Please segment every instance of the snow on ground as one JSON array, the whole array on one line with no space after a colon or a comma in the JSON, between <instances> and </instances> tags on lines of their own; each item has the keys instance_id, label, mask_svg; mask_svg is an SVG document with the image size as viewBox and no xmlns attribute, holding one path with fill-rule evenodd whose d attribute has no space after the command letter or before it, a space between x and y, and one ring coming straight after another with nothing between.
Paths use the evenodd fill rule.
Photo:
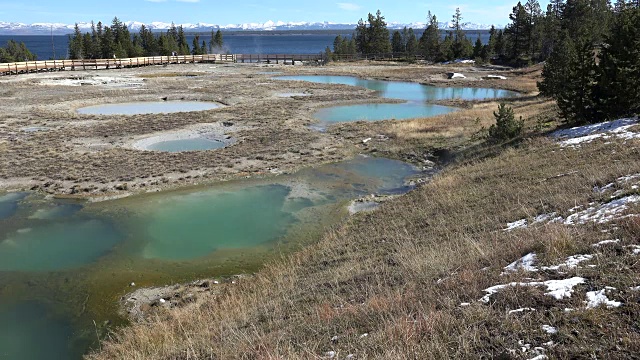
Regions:
<instances>
[{"instance_id":1,"label":"snow on ground","mask_svg":"<svg viewBox=\"0 0 640 360\"><path fill-rule=\"evenodd\" d=\"M559 130L551 134L551 136L560 140L561 146L578 146L583 143L588 143L599 138L606 139L614 137L626 140L636 138L640 138L640 133L630 132L629 128L633 127L638 122L638 118L627 118L606 122L567 129Z\"/></svg>"},{"instance_id":2,"label":"snow on ground","mask_svg":"<svg viewBox=\"0 0 640 360\"><path fill-rule=\"evenodd\" d=\"M569 279L557 280L550 280L542 282L514 282L507 284L496 285L484 290L487 294L480 299L481 302L488 303L490 300L491 295L498 293L499 291L509 287L522 286L546 286L547 288L545 295L551 296L559 300L566 298L570 298L574 290L572 289L577 285L585 283L585 279L580 277L574 277Z\"/></svg>"},{"instance_id":3,"label":"snow on ground","mask_svg":"<svg viewBox=\"0 0 640 360\"><path fill-rule=\"evenodd\" d=\"M592 245L594 247L600 247L604 245L615 244L619 243L621 241L618 239L614 239L616 240L605 240Z\"/></svg>"},{"instance_id":4,"label":"snow on ground","mask_svg":"<svg viewBox=\"0 0 640 360\"><path fill-rule=\"evenodd\" d=\"M543 266L539 268L534 265L537 259L537 255L534 253L530 253L519 259L505 267L502 275L511 272L515 272L520 269L531 272L538 272L540 269L549 271L567 270L577 268L580 263L591 260L595 256L586 254L582 255L574 255L569 257L563 262L559 264L550 266Z\"/></svg>"},{"instance_id":5,"label":"snow on ground","mask_svg":"<svg viewBox=\"0 0 640 360\"><path fill-rule=\"evenodd\" d=\"M574 269L582 262L590 260L593 258L593 255L575 255L569 257L562 263L557 265L549 266L543 266L542 269L545 270L558 270L562 268L567 269Z\"/></svg>"},{"instance_id":6,"label":"snow on ground","mask_svg":"<svg viewBox=\"0 0 640 360\"><path fill-rule=\"evenodd\" d=\"M628 209L628 205L635 203L640 201L640 196L636 195L633 195L618 199L593 207L588 208L584 210L568 216L564 223L564 224L569 225L584 224L588 222L605 223L620 217L619 215L623 212Z\"/></svg>"},{"instance_id":7,"label":"snow on ground","mask_svg":"<svg viewBox=\"0 0 640 360\"><path fill-rule=\"evenodd\" d=\"M523 219L510 223L507 224L507 228L503 229L505 231L509 231L520 228L526 228L528 223L526 219Z\"/></svg>"},{"instance_id":8,"label":"snow on ground","mask_svg":"<svg viewBox=\"0 0 640 360\"><path fill-rule=\"evenodd\" d=\"M535 309L533 308L522 308L518 309L509 311L509 314L522 313L528 311L535 311Z\"/></svg>"},{"instance_id":9,"label":"snow on ground","mask_svg":"<svg viewBox=\"0 0 640 360\"><path fill-rule=\"evenodd\" d=\"M586 293L587 301L586 300L587 305L587 309L591 309L599 307L600 305L604 305L608 308L620 307L623 303L608 299L606 293L610 290L616 290L613 288L606 288L599 291L591 291Z\"/></svg>"},{"instance_id":10,"label":"snow on ground","mask_svg":"<svg viewBox=\"0 0 640 360\"><path fill-rule=\"evenodd\" d=\"M535 253L530 253L510 264L504 268L505 272L515 272L521 269L533 272L538 271L538 269L533 265L537 257Z\"/></svg>"},{"instance_id":11,"label":"snow on ground","mask_svg":"<svg viewBox=\"0 0 640 360\"><path fill-rule=\"evenodd\" d=\"M542 328L542 330L549 334L554 334L558 333L558 332L557 328L553 327L549 325L543 325Z\"/></svg>"}]
</instances>

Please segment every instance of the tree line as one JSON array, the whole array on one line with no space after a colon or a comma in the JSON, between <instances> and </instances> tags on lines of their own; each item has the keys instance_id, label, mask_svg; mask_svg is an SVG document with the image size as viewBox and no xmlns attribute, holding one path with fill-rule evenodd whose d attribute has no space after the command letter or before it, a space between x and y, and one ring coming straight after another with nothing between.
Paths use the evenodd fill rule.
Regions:
<instances>
[{"instance_id":1,"label":"tree line","mask_svg":"<svg viewBox=\"0 0 640 360\"><path fill-rule=\"evenodd\" d=\"M555 99L564 118L570 123L589 123L639 114L640 110L640 0L628 1L618 0L613 7L605 0L569 0L555 2L557 12L553 25L557 31L557 36L553 40L551 53L542 71L543 80L537 85L542 94Z\"/></svg>"},{"instance_id":2,"label":"tree line","mask_svg":"<svg viewBox=\"0 0 640 360\"><path fill-rule=\"evenodd\" d=\"M78 59L119 58L150 56L193 55L200 55L220 51L224 43L222 32L218 29L217 31L211 30L211 38L209 43L200 40L200 36L196 34L190 46L187 40L186 35L182 26L176 26L172 23L170 28L166 32L154 33L144 25L141 26L139 32L132 35L126 25L116 17L112 21L110 26L106 26L99 22L97 24L91 23L91 30L83 34L76 23L73 35L69 35L69 59Z\"/></svg>"}]
</instances>

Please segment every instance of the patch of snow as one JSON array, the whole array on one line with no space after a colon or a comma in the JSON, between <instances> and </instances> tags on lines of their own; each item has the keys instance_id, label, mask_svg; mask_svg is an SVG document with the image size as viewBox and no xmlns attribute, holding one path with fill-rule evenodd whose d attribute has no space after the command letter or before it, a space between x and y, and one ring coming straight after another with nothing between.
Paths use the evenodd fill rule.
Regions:
<instances>
[{"instance_id":1,"label":"patch of snow","mask_svg":"<svg viewBox=\"0 0 640 360\"><path fill-rule=\"evenodd\" d=\"M448 73L447 75L449 79L455 79L459 78L463 79L467 77L462 74L453 72L455 73Z\"/></svg>"},{"instance_id":2,"label":"patch of snow","mask_svg":"<svg viewBox=\"0 0 640 360\"><path fill-rule=\"evenodd\" d=\"M640 255L640 246L636 245L630 245L632 246L628 246L628 248L631 248L634 255Z\"/></svg>"},{"instance_id":3,"label":"patch of snow","mask_svg":"<svg viewBox=\"0 0 640 360\"><path fill-rule=\"evenodd\" d=\"M618 218L621 213L628 209L628 205L635 203L640 201L640 196L636 195L632 195L626 197L614 200L608 203L602 204L596 207L591 207L584 210L568 216L564 223L567 225L584 224L588 222L605 223Z\"/></svg>"},{"instance_id":4,"label":"patch of snow","mask_svg":"<svg viewBox=\"0 0 640 360\"><path fill-rule=\"evenodd\" d=\"M536 356L528 360L546 360L549 358L545 355L539 355L537 356Z\"/></svg>"},{"instance_id":5,"label":"patch of snow","mask_svg":"<svg viewBox=\"0 0 640 360\"><path fill-rule=\"evenodd\" d=\"M505 231L511 231L518 228L526 228L528 223L526 219L522 219L511 223L507 223L507 228L503 229Z\"/></svg>"},{"instance_id":6,"label":"patch of snow","mask_svg":"<svg viewBox=\"0 0 640 360\"><path fill-rule=\"evenodd\" d=\"M535 309L533 308L522 308L518 309L509 311L509 314L520 313L527 311L535 311Z\"/></svg>"},{"instance_id":7,"label":"patch of snow","mask_svg":"<svg viewBox=\"0 0 640 360\"><path fill-rule=\"evenodd\" d=\"M548 221L549 222L554 222L562 220L562 218L561 217L557 217L557 212L552 212L554 213L542 214L537 216L534 220L532 224L536 224Z\"/></svg>"},{"instance_id":8,"label":"patch of snow","mask_svg":"<svg viewBox=\"0 0 640 360\"><path fill-rule=\"evenodd\" d=\"M475 64L475 60L461 59L456 59L455 58L454 63L467 64Z\"/></svg>"},{"instance_id":9,"label":"patch of snow","mask_svg":"<svg viewBox=\"0 0 640 360\"><path fill-rule=\"evenodd\" d=\"M592 309L597 307L601 305L606 305L607 308L621 307L622 303L617 301L609 300L606 295L607 289L602 289L604 290L587 292L586 296L587 298L587 309Z\"/></svg>"},{"instance_id":10,"label":"patch of snow","mask_svg":"<svg viewBox=\"0 0 640 360\"><path fill-rule=\"evenodd\" d=\"M505 272L515 272L521 269L528 271L532 271L534 272L539 270L533 265L536 260L536 253L530 253L510 264L504 268Z\"/></svg>"},{"instance_id":11,"label":"patch of snow","mask_svg":"<svg viewBox=\"0 0 640 360\"><path fill-rule=\"evenodd\" d=\"M559 300L566 298L570 298L573 293L573 288L578 285L585 283L585 279L580 277L574 277L569 279L557 280L550 280L542 282L514 282L507 284L496 285L484 290L487 294L480 299L481 302L488 303L492 295L507 287L524 286L546 286L547 288L545 295L551 296Z\"/></svg>"},{"instance_id":12,"label":"patch of snow","mask_svg":"<svg viewBox=\"0 0 640 360\"><path fill-rule=\"evenodd\" d=\"M582 262L590 260L593 258L593 255L575 255L567 258L564 263L552 266L546 266L541 268L544 270L558 270L561 268L571 269L575 268Z\"/></svg>"},{"instance_id":13,"label":"patch of snow","mask_svg":"<svg viewBox=\"0 0 640 360\"><path fill-rule=\"evenodd\" d=\"M583 143L587 143L599 138L607 139L611 137L618 137L626 140L634 138L640 138L640 134L632 132L628 130L638 122L638 118L627 118L606 122L556 131L551 136L561 140L560 142L561 146L575 146Z\"/></svg>"},{"instance_id":14,"label":"patch of snow","mask_svg":"<svg viewBox=\"0 0 640 360\"><path fill-rule=\"evenodd\" d=\"M329 351L324 354L325 359L326 358L330 358L329 359L335 358L336 354L337 353L333 351Z\"/></svg>"},{"instance_id":15,"label":"patch of snow","mask_svg":"<svg viewBox=\"0 0 640 360\"><path fill-rule=\"evenodd\" d=\"M549 334L557 334L558 332L557 328L553 327L549 325L543 325L542 328L542 330Z\"/></svg>"},{"instance_id":16,"label":"patch of snow","mask_svg":"<svg viewBox=\"0 0 640 360\"><path fill-rule=\"evenodd\" d=\"M615 183L611 183L601 187L595 186L593 190L594 192L601 193L601 194L611 189L615 186Z\"/></svg>"},{"instance_id":17,"label":"patch of snow","mask_svg":"<svg viewBox=\"0 0 640 360\"><path fill-rule=\"evenodd\" d=\"M460 306L463 307L467 307L471 305L472 304L468 303L464 302L465 303L461 303Z\"/></svg>"},{"instance_id":18,"label":"patch of snow","mask_svg":"<svg viewBox=\"0 0 640 360\"><path fill-rule=\"evenodd\" d=\"M630 290L635 291L640 291L640 286L635 286L637 287L631 287Z\"/></svg>"},{"instance_id":19,"label":"patch of snow","mask_svg":"<svg viewBox=\"0 0 640 360\"><path fill-rule=\"evenodd\" d=\"M367 333L365 333L359 336L361 337L358 338L362 338L361 339L366 337L370 335Z\"/></svg>"},{"instance_id":20,"label":"patch of snow","mask_svg":"<svg viewBox=\"0 0 640 360\"><path fill-rule=\"evenodd\" d=\"M561 280L553 280L545 281L544 284L547 288L548 292L544 295L554 296L553 297L559 300L565 298L570 298L573 292L573 288L577 285L585 283L585 279L580 277L573 277L573 278Z\"/></svg>"},{"instance_id":21,"label":"patch of snow","mask_svg":"<svg viewBox=\"0 0 640 360\"><path fill-rule=\"evenodd\" d=\"M508 80L507 79L507 77L499 75L487 75L486 78L489 79Z\"/></svg>"},{"instance_id":22,"label":"patch of snow","mask_svg":"<svg viewBox=\"0 0 640 360\"><path fill-rule=\"evenodd\" d=\"M605 240L592 245L592 247L600 247L604 245L615 244L619 243L621 241L618 239L614 239L616 240Z\"/></svg>"}]
</instances>

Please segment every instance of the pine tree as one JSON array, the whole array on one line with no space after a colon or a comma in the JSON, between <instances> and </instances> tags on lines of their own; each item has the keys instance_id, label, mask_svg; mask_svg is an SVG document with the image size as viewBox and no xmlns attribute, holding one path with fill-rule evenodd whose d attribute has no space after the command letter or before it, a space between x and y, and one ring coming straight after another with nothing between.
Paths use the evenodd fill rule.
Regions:
<instances>
[{"instance_id":1,"label":"pine tree","mask_svg":"<svg viewBox=\"0 0 640 360\"><path fill-rule=\"evenodd\" d=\"M419 45L422 52L426 59L433 62L437 61L441 59L440 44L440 31L438 26L438 22L436 16L431 14L430 10L427 15L429 24L421 36Z\"/></svg>"},{"instance_id":2,"label":"pine tree","mask_svg":"<svg viewBox=\"0 0 640 360\"><path fill-rule=\"evenodd\" d=\"M216 33L214 38L214 42L216 46L216 48L222 49L224 45L223 35L220 29L218 29Z\"/></svg>"},{"instance_id":3,"label":"pine tree","mask_svg":"<svg viewBox=\"0 0 640 360\"><path fill-rule=\"evenodd\" d=\"M69 35L69 55L68 53L70 59L82 59L84 55L83 36L81 32L78 24L76 23L74 27L74 32L73 36Z\"/></svg>"},{"instance_id":4,"label":"pine tree","mask_svg":"<svg viewBox=\"0 0 640 360\"><path fill-rule=\"evenodd\" d=\"M530 31L530 21L529 16L524 6L519 1L509 16L509 17L512 22L505 28L505 33L508 37L509 43L509 51L508 55L511 60L517 62L521 61L522 57L529 52L529 46L528 39Z\"/></svg>"},{"instance_id":5,"label":"pine tree","mask_svg":"<svg viewBox=\"0 0 640 360\"><path fill-rule=\"evenodd\" d=\"M460 8L456 8L455 12L452 19L453 23L454 35L452 50L453 50L453 56L456 58L465 58L471 56L472 52L472 46L466 37L462 28L462 22L463 18L461 13Z\"/></svg>"},{"instance_id":6,"label":"pine tree","mask_svg":"<svg viewBox=\"0 0 640 360\"><path fill-rule=\"evenodd\" d=\"M481 39L480 34L478 34L473 51L473 58L475 59L482 58L482 54L483 52L484 46Z\"/></svg>"},{"instance_id":7,"label":"pine tree","mask_svg":"<svg viewBox=\"0 0 640 360\"><path fill-rule=\"evenodd\" d=\"M405 51L405 44L402 38L402 36L400 32L396 30L393 33L391 42L392 46L392 52L397 53L401 53Z\"/></svg>"},{"instance_id":8,"label":"pine tree","mask_svg":"<svg viewBox=\"0 0 640 360\"><path fill-rule=\"evenodd\" d=\"M179 55L189 55L190 51L189 46L187 42L185 33L182 25L180 25L177 30L178 34L177 36L178 40L177 42L178 52Z\"/></svg>"},{"instance_id":9,"label":"pine tree","mask_svg":"<svg viewBox=\"0 0 640 360\"><path fill-rule=\"evenodd\" d=\"M524 124L522 117L516 120L513 109L502 102L498 108L498 112L493 113L497 123L493 125L489 128L489 138L494 141L502 141L512 139L520 135L522 132Z\"/></svg>"},{"instance_id":10,"label":"pine tree","mask_svg":"<svg viewBox=\"0 0 640 360\"><path fill-rule=\"evenodd\" d=\"M529 47L529 58L532 60L536 58L536 54L539 53L541 46L542 32L542 11L538 0L527 0L524 6L529 22L527 29L527 40Z\"/></svg>"},{"instance_id":11,"label":"pine tree","mask_svg":"<svg viewBox=\"0 0 640 360\"><path fill-rule=\"evenodd\" d=\"M375 17L371 14L368 15L369 26L367 30L368 36L368 54L382 54L391 52L391 47L390 36L385 19L382 15L380 9L376 13Z\"/></svg>"},{"instance_id":12,"label":"pine tree","mask_svg":"<svg viewBox=\"0 0 640 360\"><path fill-rule=\"evenodd\" d=\"M405 52L410 55L414 55L418 53L419 47L418 41L415 32L412 28L408 28L408 35L406 39L405 46Z\"/></svg>"},{"instance_id":13,"label":"pine tree","mask_svg":"<svg viewBox=\"0 0 640 360\"><path fill-rule=\"evenodd\" d=\"M611 34L607 38L599 56L600 62L598 72L597 84L594 96L597 102L598 115L604 120L640 113L640 40L640 7L631 5L620 1L616 5L616 13L613 21Z\"/></svg>"}]
</instances>

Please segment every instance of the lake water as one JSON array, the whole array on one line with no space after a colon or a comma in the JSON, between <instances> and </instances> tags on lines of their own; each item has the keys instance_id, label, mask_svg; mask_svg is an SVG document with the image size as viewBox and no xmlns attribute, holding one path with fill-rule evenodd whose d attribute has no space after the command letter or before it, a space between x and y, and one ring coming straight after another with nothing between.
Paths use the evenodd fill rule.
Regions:
<instances>
[{"instance_id":1,"label":"lake water","mask_svg":"<svg viewBox=\"0 0 640 360\"><path fill-rule=\"evenodd\" d=\"M360 156L348 161L303 170L294 175L280 176L273 179L242 180L193 189L142 195L110 202L88 204L59 200L49 200L33 194L9 194L2 196L3 202L13 204L0 221L0 358L21 359L77 359L96 340L96 329L92 321L101 324L108 320L116 324L123 323L116 313L118 298L131 289L127 285L133 281L140 286L188 281L200 278L256 271L267 261L316 239L325 227L346 216L346 203L351 199L372 193L393 194L405 192L411 188L404 184L407 177L419 173L413 166L393 160Z\"/></svg>"},{"instance_id":2,"label":"lake water","mask_svg":"<svg viewBox=\"0 0 640 360\"><path fill-rule=\"evenodd\" d=\"M362 87L377 91L382 98L405 100L405 103L397 104L365 104L331 107L322 109L315 113L314 117L322 123L332 123L365 120L372 121L391 119L405 119L434 116L457 111L457 108L428 104L428 102L447 100L480 100L513 97L518 96L517 93L507 90L483 88L445 87L430 86L409 82L370 80L346 76L279 76L274 79L294 81L304 81L328 84L339 84Z\"/></svg>"},{"instance_id":3,"label":"lake water","mask_svg":"<svg viewBox=\"0 0 640 360\"><path fill-rule=\"evenodd\" d=\"M137 102L99 105L86 107L78 109L78 113L89 115L126 115L153 114L172 113L198 111L209 110L219 108L220 105L206 102L188 101L163 101L159 102Z\"/></svg>"},{"instance_id":4,"label":"lake water","mask_svg":"<svg viewBox=\"0 0 640 360\"><path fill-rule=\"evenodd\" d=\"M323 52L327 46L332 47L335 37L339 34L343 36L350 36L352 31L347 30L328 33L302 34L295 32L291 34L272 33L266 32L259 34L244 34L240 33L224 34L224 51L234 54L317 54ZM0 35L0 46L4 46L11 39L21 42L25 42L26 46L41 60L53 59L55 50L55 59L66 59L69 47L67 35L56 35L52 37L48 35ZM479 34L484 44L488 43L489 36L487 31L474 32L470 30L466 35L474 41ZM200 41L204 41L208 44L210 37L209 33L200 35ZM191 46L194 35L187 33L187 43ZM415 30L418 38L422 35L422 30ZM443 30L442 37L447 34Z\"/></svg>"}]
</instances>

